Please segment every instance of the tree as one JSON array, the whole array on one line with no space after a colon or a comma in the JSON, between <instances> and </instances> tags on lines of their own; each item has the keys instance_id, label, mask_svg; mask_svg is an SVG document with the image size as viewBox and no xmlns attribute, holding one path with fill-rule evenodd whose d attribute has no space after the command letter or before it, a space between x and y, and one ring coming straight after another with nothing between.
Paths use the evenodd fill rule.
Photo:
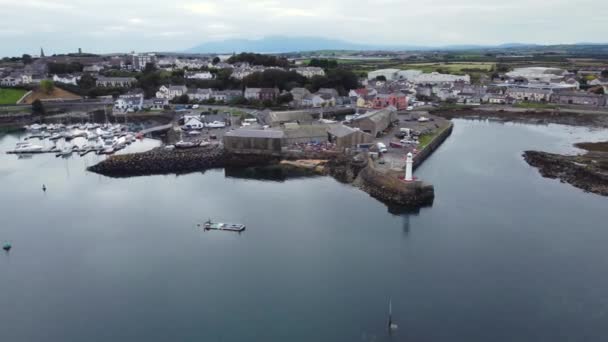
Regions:
<instances>
[{"instance_id":1,"label":"tree","mask_svg":"<svg viewBox=\"0 0 608 342\"><path fill-rule=\"evenodd\" d=\"M605 93L603 86L599 86L588 90L592 93L600 95L604 95Z\"/></svg>"},{"instance_id":2,"label":"tree","mask_svg":"<svg viewBox=\"0 0 608 342\"><path fill-rule=\"evenodd\" d=\"M47 94L49 94L53 92L55 86L53 81L48 79L47 79L40 81L40 89Z\"/></svg>"},{"instance_id":3,"label":"tree","mask_svg":"<svg viewBox=\"0 0 608 342\"><path fill-rule=\"evenodd\" d=\"M267 99L262 101L262 105L266 108L272 107L273 106L273 102L271 100Z\"/></svg>"},{"instance_id":4,"label":"tree","mask_svg":"<svg viewBox=\"0 0 608 342\"><path fill-rule=\"evenodd\" d=\"M281 104L288 103L292 101L293 101L293 95L290 93L286 93L282 94L277 98L277 102Z\"/></svg>"},{"instance_id":5,"label":"tree","mask_svg":"<svg viewBox=\"0 0 608 342\"><path fill-rule=\"evenodd\" d=\"M212 64L214 65L216 65L220 62L220 58L216 56L216 58L215 56L212 60Z\"/></svg>"},{"instance_id":6,"label":"tree","mask_svg":"<svg viewBox=\"0 0 608 342\"><path fill-rule=\"evenodd\" d=\"M22 57L22 62L27 65L27 64L31 64L33 61L32 57L30 56L32 55L27 54L23 54Z\"/></svg>"},{"instance_id":7,"label":"tree","mask_svg":"<svg viewBox=\"0 0 608 342\"><path fill-rule=\"evenodd\" d=\"M608 78L608 69L604 69L606 70L602 70L601 73L601 77L604 78Z\"/></svg>"},{"instance_id":8,"label":"tree","mask_svg":"<svg viewBox=\"0 0 608 342\"><path fill-rule=\"evenodd\" d=\"M147 73L152 73L156 71L157 70L156 66L152 63L146 63L146 64L143 71L145 75Z\"/></svg>"},{"instance_id":9,"label":"tree","mask_svg":"<svg viewBox=\"0 0 608 342\"><path fill-rule=\"evenodd\" d=\"M80 80L78 80L78 84L80 88L87 90L94 88L96 85L96 81L91 74L86 73L81 76Z\"/></svg>"},{"instance_id":10,"label":"tree","mask_svg":"<svg viewBox=\"0 0 608 342\"><path fill-rule=\"evenodd\" d=\"M383 81L385 82L387 80L385 76L384 75L380 75L376 77L376 80L379 81Z\"/></svg>"},{"instance_id":11,"label":"tree","mask_svg":"<svg viewBox=\"0 0 608 342\"><path fill-rule=\"evenodd\" d=\"M186 94L184 94L180 96L174 99L173 98L173 103L178 104L188 104L189 102L189 96Z\"/></svg>"},{"instance_id":12,"label":"tree","mask_svg":"<svg viewBox=\"0 0 608 342\"><path fill-rule=\"evenodd\" d=\"M35 114L43 115L46 113L45 110L43 103L38 99L36 99L32 104L32 112Z\"/></svg>"}]
</instances>

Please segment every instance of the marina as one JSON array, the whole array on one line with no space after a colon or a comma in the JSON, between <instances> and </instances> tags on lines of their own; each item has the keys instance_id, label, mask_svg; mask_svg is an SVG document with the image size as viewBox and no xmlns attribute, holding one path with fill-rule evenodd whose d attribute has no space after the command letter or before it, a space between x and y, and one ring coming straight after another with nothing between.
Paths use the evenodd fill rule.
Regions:
<instances>
[{"instance_id":1,"label":"marina","mask_svg":"<svg viewBox=\"0 0 608 342\"><path fill-rule=\"evenodd\" d=\"M58 157L68 157L75 153L82 156L92 153L110 155L123 149L137 140L143 138L142 134L131 131L128 126L119 124L105 124L87 123L79 125L42 125L36 124L24 127L28 135L21 141L17 142L14 149L5 151L8 154L17 154L22 155L48 153L53 153ZM40 144L46 141L50 142L53 146L43 146ZM38 139L39 143L36 144L29 141L34 139Z\"/></svg>"}]
</instances>

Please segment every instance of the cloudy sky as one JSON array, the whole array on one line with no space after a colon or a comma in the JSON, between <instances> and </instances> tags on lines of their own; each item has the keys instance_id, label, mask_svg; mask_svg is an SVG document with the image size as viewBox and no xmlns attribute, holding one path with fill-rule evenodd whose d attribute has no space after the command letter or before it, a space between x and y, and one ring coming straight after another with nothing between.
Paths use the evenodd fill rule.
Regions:
<instances>
[{"instance_id":1,"label":"cloudy sky","mask_svg":"<svg viewBox=\"0 0 608 342\"><path fill-rule=\"evenodd\" d=\"M422 1L404 0L205 0L0 0L0 56L28 53L37 54L41 45L47 54L75 51L80 47L88 52L159 51L180 51L203 42L231 38L260 38L267 35L320 36L364 43L417 45L472 44L497 44L509 42L544 43L608 42L608 1L588 0L426 0Z\"/></svg>"}]
</instances>

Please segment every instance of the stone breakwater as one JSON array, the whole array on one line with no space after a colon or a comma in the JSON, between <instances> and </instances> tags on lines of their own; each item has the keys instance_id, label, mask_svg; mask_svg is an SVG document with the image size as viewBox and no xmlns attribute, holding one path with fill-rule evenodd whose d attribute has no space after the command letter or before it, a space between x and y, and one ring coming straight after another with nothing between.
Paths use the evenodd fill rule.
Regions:
<instances>
[{"instance_id":1,"label":"stone breakwater","mask_svg":"<svg viewBox=\"0 0 608 342\"><path fill-rule=\"evenodd\" d=\"M243 167L269 164L277 161L276 158L259 155L235 155L227 153L224 149L217 147L201 147L189 149L168 149L162 147L146 152L112 156L105 160L88 168L89 171L112 177L127 177L176 173L181 174L205 170L213 168L234 167Z\"/></svg>"},{"instance_id":2,"label":"stone breakwater","mask_svg":"<svg viewBox=\"0 0 608 342\"><path fill-rule=\"evenodd\" d=\"M561 182L568 183L583 190L605 196L608 196L608 157L591 153L584 155L569 156L536 151L525 151L523 156L528 164L539 169L540 174L544 177L554 179L559 179Z\"/></svg>"}]
</instances>

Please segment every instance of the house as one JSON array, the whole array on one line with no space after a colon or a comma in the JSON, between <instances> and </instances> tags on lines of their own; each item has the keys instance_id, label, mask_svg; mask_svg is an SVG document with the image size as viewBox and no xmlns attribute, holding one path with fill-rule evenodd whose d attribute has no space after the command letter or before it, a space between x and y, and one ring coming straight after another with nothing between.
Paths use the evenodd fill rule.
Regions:
<instances>
[{"instance_id":1,"label":"house","mask_svg":"<svg viewBox=\"0 0 608 342\"><path fill-rule=\"evenodd\" d=\"M54 82L68 84L77 85L81 77L80 76L70 75L59 75L55 74L52 78Z\"/></svg>"},{"instance_id":2,"label":"house","mask_svg":"<svg viewBox=\"0 0 608 342\"><path fill-rule=\"evenodd\" d=\"M0 85L6 87L12 87L17 86L22 84L22 80L21 77L10 76L6 76L0 80Z\"/></svg>"},{"instance_id":3,"label":"house","mask_svg":"<svg viewBox=\"0 0 608 342\"><path fill-rule=\"evenodd\" d=\"M233 69L233 70L230 77L239 80L241 80L255 72L253 69L246 67L248 68L237 68Z\"/></svg>"},{"instance_id":4,"label":"house","mask_svg":"<svg viewBox=\"0 0 608 342\"><path fill-rule=\"evenodd\" d=\"M564 92L556 92L552 97L552 102L559 104L565 104L584 105L588 106L601 107L606 105L606 95L602 95L590 93L582 92L562 91Z\"/></svg>"},{"instance_id":5,"label":"house","mask_svg":"<svg viewBox=\"0 0 608 342\"><path fill-rule=\"evenodd\" d=\"M394 92L389 94L377 94L372 101L372 108L377 109L382 109L391 106L395 107L398 110L403 110L407 109L408 105L408 99L406 95L401 93Z\"/></svg>"},{"instance_id":6,"label":"house","mask_svg":"<svg viewBox=\"0 0 608 342\"><path fill-rule=\"evenodd\" d=\"M86 66L83 68L83 72L85 73L89 73L96 74L103 70L103 67L99 65L89 65L91 66Z\"/></svg>"},{"instance_id":7,"label":"house","mask_svg":"<svg viewBox=\"0 0 608 342\"><path fill-rule=\"evenodd\" d=\"M490 104L507 104L508 102L508 100L507 95L503 94L495 93L491 93L493 94L488 94L486 97L486 101Z\"/></svg>"},{"instance_id":8,"label":"house","mask_svg":"<svg viewBox=\"0 0 608 342\"><path fill-rule=\"evenodd\" d=\"M316 94L309 94L304 97L300 102L302 107L312 107L317 108L322 106L326 102L325 101L320 95Z\"/></svg>"},{"instance_id":9,"label":"house","mask_svg":"<svg viewBox=\"0 0 608 342\"><path fill-rule=\"evenodd\" d=\"M206 101L210 99L214 91L210 88L206 89L201 88L198 88L194 89L188 90L187 94L190 100L199 101Z\"/></svg>"},{"instance_id":10,"label":"house","mask_svg":"<svg viewBox=\"0 0 608 342\"><path fill-rule=\"evenodd\" d=\"M187 129L194 129L199 130L204 128L204 124L198 119L194 117L190 117L186 119L184 124L183 127Z\"/></svg>"},{"instance_id":11,"label":"house","mask_svg":"<svg viewBox=\"0 0 608 342\"><path fill-rule=\"evenodd\" d=\"M174 98L182 96L182 95L187 94L188 90L186 86L184 85L170 85L168 86L162 85L156 93L156 97L159 98L174 99Z\"/></svg>"},{"instance_id":12,"label":"house","mask_svg":"<svg viewBox=\"0 0 608 342\"><path fill-rule=\"evenodd\" d=\"M335 98L337 98L340 96L337 90L332 88L320 88L316 93L320 95L322 94L326 94L331 96Z\"/></svg>"},{"instance_id":13,"label":"house","mask_svg":"<svg viewBox=\"0 0 608 342\"><path fill-rule=\"evenodd\" d=\"M372 111L359 116L353 119L350 124L351 127L357 128L364 132L368 133L372 135L372 137L376 137L382 132L388 128L394 122L398 120L397 118L396 107L389 107L376 111Z\"/></svg>"},{"instance_id":14,"label":"house","mask_svg":"<svg viewBox=\"0 0 608 342\"><path fill-rule=\"evenodd\" d=\"M311 95L310 91L308 89L300 87L295 87L297 88L293 88L290 92L292 95L294 102L295 102L299 105L301 105L301 102L306 96Z\"/></svg>"},{"instance_id":15,"label":"house","mask_svg":"<svg viewBox=\"0 0 608 342\"><path fill-rule=\"evenodd\" d=\"M202 71L204 72L186 72L185 74L185 78L188 79L207 80L213 79L214 77L215 76L211 73L207 71Z\"/></svg>"},{"instance_id":16,"label":"house","mask_svg":"<svg viewBox=\"0 0 608 342\"><path fill-rule=\"evenodd\" d=\"M154 111L163 110L165 106L169 105L168 99L162 98L154 98L152 99L144 100L144 108L149 109Z\"/></svg>"},{"instance_id":17,"label":"house","mask_svg":"<svg viewBox=\"0 0 608 342\"><path fill-rule=\"evenodd\" d=\"M96 85L99 87L105 87L124 88L132 87L131 86L136 83L136 79L132 77L109 77L99 76L96 80Z\"/></svg>"},{"instance_id":18,"label":"house","mask_svg":"<svg viewBox=\"0 0 608 342\"><path fill-rule=\"evenodd\" d=\"M284 134L281 130L265 130L243 129L237 129L226 133L223 138L223 144L225 149L231 153L258 154L280 155L282 149Z\"/></svg>"},{"instance_id":19,"label":"house","mask_svg":"<svg viewBox=\"0 0 608 342\"><path fill-rule=\"evenodd\" d=\"M245 89L244 96L246 99L253 100L258 100L262 101L267 100L273 101L279 96L279 92L278 88L249 88L249 87Z\"/></svg>"},{"instance_id":20,"label":"house","mask_svg":"<svg viewBox=\"0 0 608 342\"><path fill-rule=\"evenodd\" d=\"M231 101L242 96L243 93L239 90L225 90L221 91L216 91L210 96L217 102L222 102L226 103Z\"/></svg>"},{"instance_id":21,"label":"house","mask_svg":"<svg viewBox=\"0 0 608 342\"><path fill-rule=\"evenodd\" d=\"M314 76L325 76L325 73L323 69L319 67L297 67L299 68L290 69L293 71L307 78L311 78Z\"/></svg>"},{"instance_id":22,"label":"house","mask_svg":"<svg viewBox=\"0 0 608 342\"><path fill-rule=\"evenodd\" d=\"M118 111L125 112L131 110L138 111L144 109L144 97L143 93L135 93L131 94L126 94L120 95L114 103L114 109Z\"/></svg>"},{"instance_id":23,"label":"house","mask_svg":"<svg viewBox=\"0 0 608 342\"><path fill-rule=\"evenodd\" d=\"M187 68L188 69L201 69L207 67L208 62L206 61L208 60L198 59L177 59L172 61L171 65L174 64L178 68L183 69Z\"/></svg>"},{"instance_id":24,"label":"house","mask_svg":"<svg viewBox=\"0 0 608 342\"><path fill-rule=\"evenodd\" d=\"M549 89L529 88L508 88L505 93L507 96L511 97L516 100L522 101L539 102L549 102L551 98L553 91Z\"/></svg>"},{"instance_id":25,"label":"house","mask_svg":"<svg viewBox=\"0 0 608 342\"><path fill-rule=\"evenodd\" d=\"M323 99L322 106L331 107L336 105L336 97L329 93L325 92L318 92L314 95L321 97L322 101Z\"/></svg>"}]
</instances>

